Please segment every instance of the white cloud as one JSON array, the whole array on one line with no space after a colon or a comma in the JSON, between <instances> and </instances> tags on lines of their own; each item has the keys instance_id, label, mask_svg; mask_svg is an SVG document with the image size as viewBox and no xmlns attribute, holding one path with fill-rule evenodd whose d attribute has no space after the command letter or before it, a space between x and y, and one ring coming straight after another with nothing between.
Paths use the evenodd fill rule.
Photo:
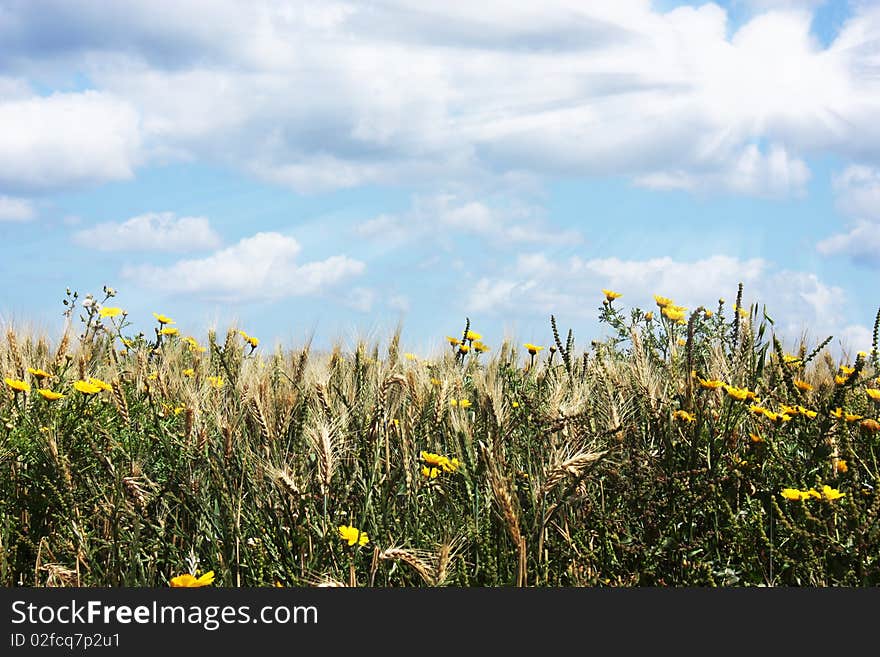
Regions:
<instances>
[{"instance_id":1,"label":"white cloud","mask_svg":"<svg viewBox=\"0 0 880 657\"><path fill-rule=\"evenodd\" d=\"M204 217L177 217L171 212L157 213L153 212L133 217L121 223L108 222L99 224L87 229L77 231L74 235L74 242L101 251L158 251L181 252L217 248L221 242L219 237L211 227L208 219Z\"/></svg>"},{"instance_id":2,"label":"white cloud","mask_svg":"<svg viewBox=\"0 0 880 657\"><path fill-rule=\"evenodd\" d=\"M35 210L32 202L26 199L4 196L0 195L0 222L22 222L29 221L35 217Z\"/></svg>"},{"instance_id":3,"label":"white cloud","mask_svg":"<svg viewBox=\"0 0 880 657\"><path fill-rule=\"evenodd\" d=\"M813 274L782 269L763 259L741 260L730 256L716 255L693 261L677 261L668 257L645 260L622 260L617 258L553 260L542 253L521 254L513 267L498 276L480 278L471 288L466 309L473 313L484 313L499 317L547 317L552 314L580 321L595 319L603 298L601 289L608 288L624 294L615 304L656 310L653 294L668 296L691 310L701 305L714 311L720 298L724 298L729 312L734 303L738 282L744 283L743 305L757 304L766 308L780 332L790 339L795 339L806 329L821 340L829 334L841 335L845 328L846 295L840 287L827 284Z\"/></svg>"},{"instance_id":4,"label":"white cloud","mask_svg":"<svg viewBox=\"0 0 880 657\"><path fill-rule=\"evenodd\" d=\"M105 92L87 91L82 93L56 93L49 96L0 101L0 184L0 189L18 189L49 190L90 183L131 178L139 154L140 138L137 112L124 100Z\"/></svg>"},{"instance_id":5,"label":"white cloud","mask_svg":"<svg viewBox=\"0 0 880 657\"><path fill-rule=\"evenodd\" d=\"M509 245L517 243L574 245L583 242L582 234L574 230L557 230L548 225L541 208L520 202L509 197L474 200L470 197L452 193L440 193L432 195L414 197L410 210L399 215L380 214L355 226L355 232L360 236L381 241L389 246L398 246L417 239L430 239L432 243L445 242L452 243L450 236L466 234L481 237L491 244Z\"/></svg>"},{"instance_id":6,"label":"white cloud","mask_svg":"<svg viewBox=\"0 0 880 657\"><path fill-rule=\"evenodd\" d=\"M30 147L14 155L27 166L0 170L14 181L45 185L126 177L141 156L155 162L181 158L224 163L302 192L362 185L434 180L478 184L512 175L625 175L651 186L769 196L801 193L809 177L805 163L811 155L827 154L880 164L880 76L876 75L880 38L880 10L857 6L833 43L824 49L811 34L811 1L755 1L758 12L731 35L726 11L714 3L662 12L646 0L599 3L551 0L544 3L451 1L429 6L408 0L364 4L330 0L290 3L189 0L176 5L174 22L147 0L133 0L122 10L107 10L102 3L78 3L76 12L54 2L52 11L66 20L66 39L48 42L47 13L18 4L0 33L11 61L33 75L60 78L82 70L100 91L66 95L83 104L90 93L112 103L119 146L108 146L114 121L88 121L85 131L105 149L73 149L85 162L64 156L56 168ZM46 141L58 151L66 141L53 129ZM29 100L37 109L59 103L50 98ZM10 65L10 76L23 72Z\"/></svg>"},{"instance_id":7,"label":"white cloud","mask_svg":"<svg viewBox=\"0 0 880 657\"><path fill-rule=\"evenodd\" d=\"M880 223L859 220L852 226L848 232L837 234L820 241L817 245L818 252L827 255L846 255L855 262L875 266L880 266Z\"/></svg>"},{"instance_id":8,"label":"white cloud","mask_svg":"<svg viewBox=\"0 0 880 657\"><path fill-rule=\"evenodd\" d=\"M834 176L832 182L838 209L846 214L871 221L880 222L880 169L862 165L851 165L838 174Z\"/></svg>"},{"instance_id":9,"label":"white cloud","mask_svg":"<svg viewBox=\"0 0 880 657\"><path fill-rule=\"evenodd\" d=\"M206 299L229 301L276 300L292 297L320 294L337 284L362 274L365 268L363 263L343 255L336 255L323 260L301 264L296 261L302 248L295 239L276 233L261 232L201 259L182 260L168 267L145 265L124 268L123 275L138 282L145 287L173 294L193 295Z\"/></svg>"},{"instance_id":10,"label":"white cloud","mask_svg":"<svg viewBox=\"0 0 880 657\"><path fill-rule=\"evenodd\" d=\"M369 313L372 309L376 299L376 291L370 288L360 287L356 287L351 289L345 298L346 305L362 313Z\"/></svg>"}]
</instances>

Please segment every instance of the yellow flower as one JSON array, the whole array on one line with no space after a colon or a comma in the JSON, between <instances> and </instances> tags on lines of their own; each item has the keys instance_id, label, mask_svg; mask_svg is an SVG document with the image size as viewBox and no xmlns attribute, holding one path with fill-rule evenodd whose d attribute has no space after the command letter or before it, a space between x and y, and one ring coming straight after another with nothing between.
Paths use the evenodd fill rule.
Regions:
<instances>
[{"instance_id":1,"label":"yellow flower","mask_svg":"<svg viewBox=\"0 0 880 657\"><path fill-rule=\"evenodd\" d=\"M367 534L352 526L342 525L338 527L339 536L350 546L358 545L362 546L366 545L369 541Z\"/></svg>"},{"instance_id":2,"label":"yellow flower","mask_svg":"<svg viewBox=\"0 0 880 657\"><path fill-rule=\"evenodd\" d=\"M846 495L842 493L837 489L831 488L828 484L822 486L822 496L828 501L832 501L836 500L845 496Z\"/></svg>"},{"instance_id":3,"label":"yellow flower","mask_svg":"<svg viewBox=\"0 0 880 657\"><path fill-rule=\"evenodd\" d=\"M466 334L466 338L468 341L472 341L481 340L482 336L481 334L468 330Z\"/></svg>"},{"instance_id":4,"label":"yellow flower","mask_svg":"<svg viewBox=\"0 0 880 657\"><path fill-rule=\"evenodd\" d=\"M652 321L653 319L653 312L650 311L646 313L644 317L646 321Z\"/></svg>"},{"instance_id":5,"label":"yellow flower","mask_svg":"<svg viewBox=\"0 0 880 657\"><path fill-rule=\"evenodd\" d=\"M199 344L195 338L191 336L189 336L183 339L188 344L191 351L198 352L205 352L206 348L199 345Z\"/></svg>"},{"instance_id":6,"label":"yellow flower","mask_svg":"<svg viewBox=\"0 0 880 657\"><path fill-rule=\"evenodd\" d=\"M451 345L456 346L461 342L460 338L450 336L446 336L447 341L448 341Z\"/></svg>"},{"instance_id":7,"label":"yellow flower","mask_svg":"<svg viewBox=\"0 0 880 657\"><path fill-rule=\"evenodd\" d=\"M490 348L480 341L474 341L473 346L474 350L479 353L488 352Z\"/></svg>"},{"instance_id":8,"label":"yellow flower","mask_svg":"<svg viewBox=\"0 0 880 657\"><path fill-rule=\"evenodd\" d=\"M171 587L202 587L210 585L213 583L215 578L214 571L209 571L197 578L188 573L177 576L171 579L169 583Z\"/></svg>"},{"instance_id":9,"label":"yellow flower","mask_svg":"<svg viewBox=\"0 0 880 657\"><path fill-rule=\"evenodd\" d=\"M654 295L655 302L659 307L664 308L669 305L673 303L672 299L671 299L657 295Z\"/></svg>"},{"instance_id":10,"label":"yellow flower","mask_svg":"<svg viewBox=\"0 0 880 657\"><path fill-rule=\"evenodd\" d=\"M404 356L407 360L414 361L418 360L417 356L413 353L405 353Z\"/></svg>"},{"instance_id":11,"label":"yellow flower","mask_svg":"<svg viewBox=\"0 0 880 657\"><path fill-rule=\"evenodd\" d=\"M851 375L855 372L855 368L847 366L841 365L839 368L842 373L847 376Z\"/></svg>"},{"instance_id":12,"label":"yellow flower","mask_svg":"<svg viewBox=\"0 0 880 657\"><path fill-rule=\"evenodd\" d=\"M193 368L189 368L182 371L182 375L186 377L193 377L195 373Z\"/></svg>"},{"instance_id":13,"label":"yellow flower","mask_svg":"<svg viewBox=\"0 0 880 657\"><path fill-rule=\"evenodd\" d=\"M812 391L815 388L807 382L801 380L795 379L793 384L799 389L806 392Z\"/></svg>"},{"instance_id":14,"label":"yellow flower","mask_svg":"<svg viewBox=\"0 0 880 657\"><path fill-rule=\"evenodd\" d=\"M519 403L515 401L511 403L513 408L517 408L519 407Z\"/></svg>"},{"instance_id":15,"label":"yellow flower","mask_svg":"<svg viewBox=\"0 0 880 657\"><path fill-rule=\"evenodd\" d=\"M536 345L529 343L525 343L524 346L530 354L534 356L545 347Z\"/></svg>"},{"instance_id":16,"label":"yellow flower","mask_svg":"<svg viewBox=\"0 0 880 657\"><path fill-rule=\"evenodd\" d=\"M752 392L747 389L734 387L726 384L725 389L728 395L733 398L741 401L747 399L755 399L756 396L754 392Z\"/></svg>"},{"instance_id":17,"label":"yellow flower","mask_svg":"<svg viewBox=\"0 0 880 657\"><path fill-rule=\"evenodd\" d=\"M99 317L104 318L110 318L118 316L124 312L121 308L117 307L105 307L100 308Z\"/></svg>"},{"instance_id":18,"label":"yellow flower","mask_svg":"<svg viewBox=\"0 0 880 657\"><path fill-rule=\"evenodd\" d=\"M221 388L225 385L222 376L217 376L208 376L207 379L213 388Z\"/></svg>"},{"instance_id":19,"label":"yellow flower","mask_svg":"<svg viewBox=\"0 0 880 657\"><path fill-rule=\"evenodd\" d=\"M799 414L803 415L811 419L817 417L818 413L815 411L806 408L802 406L798 406L797 409Z\"/></svg>"},{"instance_id":20,"label":"yellow flower","mask_svg":"<svg viewBox=\"0 0 880 657\"><path fill-rule=\"evenodd\" d=\"M618 298L619 298L623 295L621 294L607 289L603 289L602 291L608 301L611 302Z\"/></svg>"},{"instance_id":21,"label":"yellow flower","mask_svg":"<svg viewBox=\"0 0 880 657\"><path fill-rule=\"evenodd\" d=\"M158 314L154 312L153 315L157 320L161 324L172 324L177 323L172 319L162 314Z\"/></svg>"},{"instance_id":22,"label":"yellow flower","mask_svg":"<svg viewBox=\"0 0 880 657\"><path fill-rule=\"evenodd\" d=\"M844 417L844 413L842 409L842 408L839 407L829 413L831 416L836 418L841 419Z\"/></svg>"},{"instance_id":23,"label":"yellow flower","mask_svg":"<svg viewBox=\"0 0 880 657\"><path fill-rule=\"evenodd\" d=\"M89 381L92 385L96 386L102 390L111 391L113 387L109 384L99 379L90 376Z\"/></svg>"},{"instance_id":24,"label":"yellow flower","mask_svg":"<svg viewBox=\"0 0 880 657\"><path fill-rule=\"evenodd\" d=\"M430 378L430 383L434 386L439 386L443 383L438 379L434 377Z\"/></svg>"},{"instance_id":25,"label":"yellow flower","mask_svg":"<svg viewBox=\"0 0 880 657\"><path fill-rule=\"evenodd\" d=\"M797 489L790 488L786 488L782 490L781 495L786 499L794 501L799 501L807 498L804 493Z\"/></svg>"},{"instance_id":26,"label":"yellow flower","mask_svg":"<svg viewBox=\"0 0 880 657\"><path fill-rule=\"evenodd\" d=\"M724 386L723 381L717 380L705 380L698 377L698 381L701 387L705 389L712 389L712 390L720 388Z\"/></svg>"},{"instance_id":27,"label":"yellow flower","mask_svg":"<svg viewBox=\"0 0 880 657\"><path fill-rule=\"evenodd\" d=\"M83 380L79 380L73 383L73 388L84 394L91 395L99 393L102 389L101 387L92 383Z\"/></svg>"},{"instance_id":28,"label":"yellow flower","mask_svg":"<svg viewBox=\"0 0 880 657\"><path fill-rule=\"evenodd\" d=\"M754 433L750 433L750 438L753 443L760 443L765 442L763 437L758 434Z\"/></svg>"},{"instance_id":29,"label":"yellow flower","mask_svg":"<svg viewBox=\"0 0 880 657\"><path fill-rule=\"evenodd\" d=\"M146 376L147 380L157 380L159 375L157 371L152 371L154 372L149 373L147 377Z\"/></svg>"},{"instance_id":30,"label":"yellow flower","mask_svg":"<svg viewBox=\"0 0 880 657\"><path fill-rule=\"evenodd\" d=\"M683 310L669 309L671 308L667 306L662 308L661 314L671 320L677 322L684 322L685 314Z\"/></svg>"},{"instance_id":31,"label":"yellow flower","mask_svg":"<svg viewBox=\"0 0 880 657\"><path fill-rule=\"evenodd\" d=\"M867 388L866 391L867 395L874 401L880 401L880 389Z\"/></svg>"},{"instance_id":32,"label":"yellow flower","mask_svg":"<svg viewBox=\"0 0 880 657\"><path fill-rule=\"evenodd\" d=\"M436 467L422 466L421 471L422 475L430 479L434 479L440 474L440 470Z\"/></svg>"},{"instance_id":33,"label":"yellow flower","mask_svg":"<svg viewBox=\"0 0 880 657\"><path fill-rule=\"evenodd\" d=\"M30 392L30 385L24 381L14 379L10 378L5 378L4 380L7 385L14 390L18 392Z\"/></svg>"},{"instance_id":34,"label":"yellow flower","mask_svg":"<svg viewBox=\"0 0 880 657\"><path fill-rule=\"evenodd\" d=\"M164 327L159 332L160 335L169 336L174 336L179 335L179 329L175 327Z\"/></svg>"},{"instance_id":35,"label":"yellow flower","mask_svg":"<svg viewBox=\"0 0 880 657\"><path fill-rule=\"evenodd\" d=\"M710 318L714 315L713 311L709 310L705 310L704 313L706 318Z\"/></svg>"},{"instance_id":36,"label":"yellow flower","mask_svg":"<svg viewBox=\"0 0 880 657\"><path fill-rule=\"evenodd\" d=\"M847 376L839 375L835 375L835 383L838 385L842 385L846 383L849 377Z\"/></svg>"},{"instance_id":37,"label":"yellow flower","mask_svg":"<svg viewBox=\"0 0 880 657\"><path fill-rule=\"evenodd\" d=\"M439 467L442 463L445 458L441 455L424 451L420 451L420 458L425 464Z\"/></svg>"},{"instance_id":38,"label":"yellow flower","mask_svg":"<svg viewBox=\"0 0 880 657\"><path fill-rule=\"evenodd\" d=\"M253 336L248 335L245 331L239 331L239 333L246 342L254 349L259 345L259 339Z\"/></svg>"},{"instance_id":39,"label":"yellow flower","mask_svg":"<svg viewBox=\"0 0 880 657\"><path fill-rule=\"evenodd\" d=\"M787 364L793 364L791 365L797 364L801 362L801 358L790 354L785 354L783 357L783 361Z\"/></svg>"},{"instance_id":40,"label":"yellow flower","mask_svg":"<svg viewBox=\"0 0 880 657\"><path fill-rule=\"evenodd\" d=\"M469 349L470 349L469 345L465 344L460 344L458 348L459 348L459 352L463 354L468 353Z\"/></svg>"},{"instance_id":41,"label":"yellow flower","mask_svg":"<svg viewBox=\"0 0 880 657\"><path fill-rule=\"evenodd\" d=\"M790 406L784 404L780 404L780 412L784 414L793 415L798 415L799 413L798 407Z\"/></svg>"},{"instance_id":42,"label":"yellow flower","mask_svg":"<svg viewBox=\"0 0 880 657\"><path fill-rule=\"evenodd\" d=\"M44 379L49 377L50 375L49 373L41 369L37 369L29 367L26 371L33 376L38 379Z\"/></svg>"},{"instance_id":43,"label":"yellow flower","mask_svg":"<svg viewBox=\"0 0 880 657\"><path fill-rule=\"evenodd\" d=\"M844 419L849 423L857 421L862 419L864 417L863 416L850 413L845 413L844 415Z\"/></svg>"},{"instance_id":44,"label":"yellow flower","mask_svg":"<svg viewBox=\"0 0 880 657\"><path fill-rule=\"evenodd\" d=\"M838 473L842 474L848 472L848 466L846 461L840 458L837 462L835 467Z\"/></svg>"},{"instance_id":45,"label":"yellow flower","mask_svg":"<svg viewBox=\"0 0 880 657\"><path fill-rule=\"evenodd\" d=\"M36 391L41 395L41 396L48 400L52 401L57 400L65 396L60 393L51 390L49 389L41 388Z\"/></svg>"},{"instance_id":46,"label":"yellow flower","mask_svg":"<svg viewBox=\"0 0 880 657\"><path fill-rule=\"evenodd\" d=\"M676 410L673 414L674 418L683 420L687 422L692 422L696 421L696 417L694 415L683 410Z\"/></svg>"},{"instance_id":47,"label":"yellow flower","mask_svg":"<svg viewBox=\"0 0 880 657\"><path fill-rule=\"evenodd\" d=\"M686 345L686 341L684 338L680 338L677 340L677 344L680 346L684 346Z\"/></svg>"},{"instance_id":48,"label":"yellow flower","mask_svg":"<svg viewBox=\"0 0 880 657\"><path fill-rule=\"evenodd\" d=\"M768 409L758 405L753 405L748 409L756 415L764 415L769 412Z\"/></svg>"}]
</instances>

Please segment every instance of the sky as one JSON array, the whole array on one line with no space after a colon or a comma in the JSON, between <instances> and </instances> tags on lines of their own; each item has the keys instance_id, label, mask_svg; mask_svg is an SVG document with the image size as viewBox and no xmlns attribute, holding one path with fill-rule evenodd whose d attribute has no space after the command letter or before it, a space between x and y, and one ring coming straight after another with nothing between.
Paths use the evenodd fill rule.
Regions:
<instances>
[{"instance_id":1,"label":"sky","mask_svg":"<svg viewBox=\"0 0 880 657\"><path fill-rule=\"evenodd\" d=\"M98 295L109 284L136 330L152 331L154 311L171 316L188 335L234 326L260 338L264 347L385 339L400 326L404 350L425 354L445 346L445 336L460 334L467 318L490 347L506 339L550 345L550 314L584 346L604 332L597 320L604 287L619 292L618 307L653 309L655 293L692 308L733 302L741 281L745 302L763 305L787 344L805 334L811 347L829 335L845 351L869 350L880 290L880 2L836 0L734 0L710 3L636 0L595 3L572 0L482 2L405 0L275 2L220 0L0 0L0 275L0 323L60 333L65 288Z\"/></svg>"}]
</instances>

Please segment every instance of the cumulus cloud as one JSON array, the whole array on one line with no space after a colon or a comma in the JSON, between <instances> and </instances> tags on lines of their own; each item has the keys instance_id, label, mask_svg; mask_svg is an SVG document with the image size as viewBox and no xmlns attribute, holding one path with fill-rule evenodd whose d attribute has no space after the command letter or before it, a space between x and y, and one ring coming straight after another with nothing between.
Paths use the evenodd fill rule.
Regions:
<instances>
[{"instance_id":1,"label":"cumulus cloud","mask_svg":"<svg viewBox=\"0 0 880 657\"><path fill-rule=\"evenodd\" d=\"M105 92L88 91L81 93L56 93L49 96L0 101L0 175L0 189L51 190L84 184L131 178L139 154L140 138L137 112L126 101Z\"/></svg>"},{"instance_id":2,"label":"cumulus cloud","mask_svg":"<svg viewBox=\"0 0 880 657\"><path fill-rule=\"evenodd\" d=\"M23 222L32 220L36 213L32 202L26 199L4 196L0 195L0 222Z\"/></svg>"},{"instance_id":3,"label":"cumulus cloud","mask_svg":"<svg viewBox=\"0 0 880 657\"><path fill-rule=\"evenodd\" d=\"M714 311L722 294L728 309L732 307L739 282L744 284L744 306L755 303L773 318L779 331L789 339L797 339L807 328L821 339L828 335L860 337L858 326L845 323L846 295L840 287L823 282L814 274L783 269L761 258L743 260L728 256L716 255L692 261L679 261L666 257L643 260L625 260L617 258L584 259L577 257L557 261L540 252L520 255L513 267L497 276L481 277L471 288L467 308L471 313L484 313L500 317L547 317L552 314L582 321L595 318L603 298L600 289L609 288L625 295L616 303L655 310L653 295L657 294L673 298L677 303L693 309L701 305Z\"/></svg>"},{"instance_id":4,"label":"cumulus cloud","mask_svg":"<svg viewBox=\"0 0 880 657\"><path fill-rule=\"evenodd\" d=\"M817 245L818 252L825 255L845 255L858 264L880 267L880 223L859 220L852 226L848 232L837 234L820 241Z\"/></svg>"},{"instance_id":5,"label":"cumulus cloud","mask_svg":"<svg viewBox=\"0 0 880 657\"><path fill-rule=\"evenodd\" d=\"M851 165L832 177L832 184L836 198L836 206L844 214L853 218L845 232L835 234L818 242L816 248L819 253L830 256L839 255L847 257L856 264L876 267L880 267L880 169L863 165Z\"/></svg>"},{"instance_id":6,"label":"cumulus cloud","mask_svg":"<svg viewBox=\"0 0 880 657\"><path fill-rule=\"evenodd\" d=\"M296 240L278 233L261 232L203 258L182 260L167 267L147 265L125 267L123 276L136 281L144 286L171 294L193 295L203 299L233 301L276 300L292 297L320 294L342 282L362 274L365 268L363 263L343 255L332 256L324 260L300 264L297 259L302 248Z\"/></svg>"},{"instance_id":7,"label":"cumulus cloud","mask_svg":"<svg viewBox=\"0 0 880 657\"><path fill-rule=\"evenodd\" d=\"M833 188L835 192L838 209L846 214L875 222L880 222L880 169L862 165L851 165L833 177Z\"/></svg>"},{"instance_id":8,"label":"cumulus cloud","mask_svg":"<svg viewBox=\"0 0 880 657\"><path fill-rule=\"evenodd\" d=\"M78 244L102 251L159 251L180 252L201 250L215 248L220 245L220 238L211 227L208 219L204 217L178 217L172 212L153 213L135 216L121 223L110 222L98 224L92 227L74 233L73 239Z\"/></svg>"},{"instance_id":9,"label":"cumulus cloud","mask_svg":"<svg viewBox=\"0 0 880 657\"><path fill-rule=\"evenodd\" d=\"M541 208L508 198L479 200L453 193L441 193L414 197L410 211L396 215L382 214L356 225L354 231L362 237L380 240L386 244L399 245L418 239L431 239L433 243L448 240L450 235L474 235L494 244L509 245L519 243L546 244L577 244L583 241L582 235L574 230L558 230L549 225Z\"/></svg>"},{"instance_id":10,"label":"cumulus cloud","mask_svg":"<svg viewBox=\"0 0 880 657\"><path fill-rule=\"evenodd\" d=\"M662 11L644 0L596 3L549 0L545 3L452 1L430 6L410 0L363 4L329 0L288 3L190 0L176 4L174 21L146 0L129 1L122 10L99 2L78 2L76 10L55 1L12 4L0 29L9 76L62 78L83 70L98 91L61 95L71 104L102 106L112 120L87 120L80 131L98 139L99 149L72 148L85 162L63 156L56 167L47 153L68 152L54 127L41 150L33 133L12 159L25 167L0 166L0 183L58 184L125 177L140 160L199 159L234 165L263 179L307 193L360 185L435 180L479 181L511 175L625 175L651 187L772 196L801 193L809 178L806 162L813 154L829 154L870 163L880 163L880 78L877 74L880 13L875 6L856 7L834 41L825 48L811 35L813 1L753 1L757 12L730 35L726 10L713 3ZM12 100L15 126L33 109L50 115L61 99ZM38 123L70 126L53 114Z\"/></svg>"}]
</instances>

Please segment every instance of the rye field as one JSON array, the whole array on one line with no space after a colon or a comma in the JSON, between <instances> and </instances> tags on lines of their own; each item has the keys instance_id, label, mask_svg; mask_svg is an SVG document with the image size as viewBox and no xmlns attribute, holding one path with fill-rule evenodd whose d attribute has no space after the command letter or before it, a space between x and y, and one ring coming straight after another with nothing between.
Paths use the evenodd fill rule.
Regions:
<instances>
[{"instance_id":1,"label":"rye field","mask_svg":"<svg viewBox=\"0 0 880 657\"><path fill-rule=\"evenodd\" d=\"M83 297L69 290L64 301L67 328L59 340L8 325L0 338L0 582L5 586L161 587L210 585L231 587L320 586L400 587L873 586L880 584L880 368L878 364L879 312L870 351L833 356L832 339L786 344L775 334L771 309L742 306L742 285L730 301L686 309L659 295L651 308L629 307L615 290L598 291L594 301L605 332L601 340L575 334L551 315L542 344L503 341L463 318L453 333L437 335L434 354L411 353L396 334L323 350L306 345L269 347L239 325L197 336L157 311L152 333L135 333L115 289Z\"/></svg>"}]
</instances>

